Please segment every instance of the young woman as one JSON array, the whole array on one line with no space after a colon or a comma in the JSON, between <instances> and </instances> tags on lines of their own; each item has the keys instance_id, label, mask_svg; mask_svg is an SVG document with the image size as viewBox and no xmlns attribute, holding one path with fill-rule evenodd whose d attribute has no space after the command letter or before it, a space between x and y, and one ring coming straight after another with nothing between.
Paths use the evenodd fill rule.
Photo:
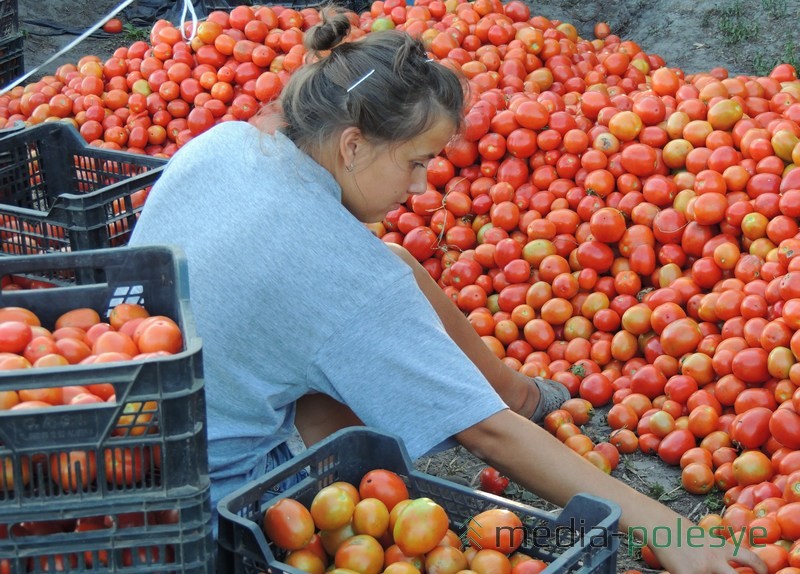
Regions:
<instances>
[{"instance_id":1,"label":"young woman","mask_svg":"<svg viewBox=\"0 0 800 574\"><path fill-rule=\"evenodd\" d=\"M203 344L213 502L292 456L285 443L297 429L308 445L347 425L367 424L401 436L411 457L419 457L452 438L527 488L561 506L578 491L613 499L623 508L623 527L686 529L689 521L601 472L534 423L569 396L559 384L529 379L503 365L486 347L468 322L419 264L400 248L391 248L373 236L362 223L378 221L412 195L426 192L426 163L439 153L461 125L465 87L454 73L430 59L419 42L397 32L374 33L354 42L342 42L351 26L344 14L334 13L305 35L313 62L296 71L281 95L279 115L264 116L260 129L246 122L223 123L191 141L177 153L152 191L130 243L169 243L181 246L188 260L193 309ZM659 556L672 573L731 572L732 547L688 549L660 549ZM741 548L736 559L763 574L767 570L753 554Z\"/></svg>"}]
</instances>

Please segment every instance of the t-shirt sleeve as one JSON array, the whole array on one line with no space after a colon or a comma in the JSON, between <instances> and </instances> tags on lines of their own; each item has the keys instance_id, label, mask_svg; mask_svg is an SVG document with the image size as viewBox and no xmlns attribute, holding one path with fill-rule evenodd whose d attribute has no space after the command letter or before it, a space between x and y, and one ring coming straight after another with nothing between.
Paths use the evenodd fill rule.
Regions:
<instances>
[{"instance_id":1,"label":"t-shirt sleeve","mask_svg":"<svg viewBox=\"0 0 800 574\"><path fill-rule=\"evenodd\" d=\"M447 334L437 314L417 286L409 272L376 297L366 300L363 307L344 319L342 328L326 341L313 360L309 377L313 387L347 404L364 423L401 437L411 457L418 458L446 439L507 407L482 374Z\"/></svg>"}]
</instances>

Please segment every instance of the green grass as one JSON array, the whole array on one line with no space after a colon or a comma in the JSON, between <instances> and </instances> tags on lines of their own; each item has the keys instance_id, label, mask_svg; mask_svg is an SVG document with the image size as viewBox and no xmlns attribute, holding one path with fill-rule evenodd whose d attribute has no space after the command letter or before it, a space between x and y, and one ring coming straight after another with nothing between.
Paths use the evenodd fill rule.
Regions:
<instances>
[{"instance_id":1,"label":"green grass","mask_svg":"<svg viewBox=\"0 0 800 574\"><path fill-rule=\"evenodd\" d=\"M800 46L791 40L787 40L784 44L782 53L778 58L770 57L760 53L755 55L753 62L753 66L757 75L768 75L776 65L783 63L788 63L795 67L795 69L800 69Z\"/></svg>"},{"instance_id":2,"label":"green grass","mask_svg":"<svg viewBox=\"0 0 800 574\"><path fill-rule=\"evenodd\" d=\"M758 4L742 0L723 0L711 11L706 13L703 22L705 26L716 28L724 44L731 47L730 53L734 55L733 62L749 67L756 76L767 76L777 64L788 63L797 68L800 64L800 45L797 39L787 32L790 28L789 24L796 16L790 13L787 0L761 0ZM768 53L753 50L753 43L759 41L765 34L769 34L778 50ZM762 14L768 20L767 24L759 25L759 19L753 17L754 12Z\"/></svg>"},{"instance_id":3,"label":"green grass","mask_svg":"<svg viewBox=\"0 0 800 574\"><path fill-rule=\"evenodd\" d=\"M761 0L761 5L770 16L774 18L779 18L787 16L787 0Z\"/></svg>"},{"instance_id":4,"label":"green grass","mask_svg":"<svg viewBox=\"0 0 800 574\"><path fill-rule=\"evenodd\" d=\"M751 40L758 37L760 29L758 23L748 19L747 15L747 11L741 0L735 0L733 3L728 5L720 10L720 16L717 24L719 29L723 36L723 41L730 45L737 44L743 41Z\"/></svg>"},{"instance_id":5,"label":"green grass","mask_svg":"<svg viewBox=\"0 0 800 574\"><path fill-rule=\"evenodd\" d=\"M137 27L127 22L123 27L123 37L126 42L145 41L149 40L150 33L149 29Z\"/></svg>"},{"instance_id":6,"label":"green grass","mask_svg":"<svg viewBox=\"0 0 800 574\"><path fill-rule=\"evenodd\" d=\"M705 507L707 508L709 512L716 513L720 511L724 508L724 505L719 492L712 491L707 494L704 500Z\"/></svg>"}]
</instances>

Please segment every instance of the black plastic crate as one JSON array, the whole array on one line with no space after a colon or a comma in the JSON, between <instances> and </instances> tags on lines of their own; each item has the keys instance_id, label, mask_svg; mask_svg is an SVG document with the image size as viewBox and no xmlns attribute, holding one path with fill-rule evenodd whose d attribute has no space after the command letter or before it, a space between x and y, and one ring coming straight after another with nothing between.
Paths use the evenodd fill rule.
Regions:
<instances>
[{"instance_id":1,"label":"black plastic crate","mask_svg":"<svg viewBox=\"0 0 800 574\"><path fill-rule=\"evenodd\" d=\"M156 182L166 163L166 159L88 146L73 125L54 121L19 130L0 131L0 254L37 254L70 250L79 251L120 246L127 243L151 186Z\"/></svg>"},{"instance_id":2,"label":"black plastic crate","mask_svg":"<svg viewBox=\"0 0 800 574\"><path fill-rule=\"evenodd\" d=\"M235 7L241 5L253 6L253 7L265 5L270 6L282 6L298 10L305 8L319 8L323 3L319 0L278 0L270 1L248 0L201 0L200 4L200 8L205 15L215 10L228 11ZM371 0L334 0L333 4L336 4L359 14L369 9L371 5Z\"/></svg>"},{"instance_id":3,"label":"black plastic crate","mask_svg":"<svg viewBox=\"0 0 800 574\"><path fill-rule=\"evenodd\" d=\"M16 34L19 30L18 0L0 0L0 39L5 40L8 36ZM0 87L5 84L0 83Z\"/></svg>"},{"instance_id":4,"label":"black plastic crate","mask_svg":"<svg viewBox=\"0 0 800 574\"><path fill-rule=\"evenodd\" d=\"M261 527L264 510L282 496L296 499L308 507L318 491L335 481L346 481L358 485L363 475L370 470L380 468L390 470L400 475L406 483L412 498L429 497L444 507L451 521L451 527L457 534L464 534L466 522L478 513L491 508L504 508L515 512L522 520L527 533L559 532L556 527L575 528L574 532L582 534L578 540L567 544L526 535L520 551L549 562L546 573L615 574L619 538L616 534L620 513L619 507L612 502L584 494L574 496L560 514L556 515L500 497L481 492L422 473L414 469L402 443L395 437L364 427L339 431L271 472L222 499L219 503L218 574L255 574L259 572L270 574L303 574L298 570L280 561L283 553L266 540ZM306 469L309 476L271 501L262 502L267 492L302 469Z\"/></svg>"},{"instance_id":5,"label":"black plastic crate","mask_svg":"<svg viewBox=\"0 0 800 574\"><path fill-rule=\"evenodd\" d=\"M10 36L17 34L19 29L18 22L18 16L16 12L10 11L4 12L0 9L0 38L6 39Z\"/></svg>"},{"instance_id":6,"label":"black plastic crate","mask_svg":"<svg viewBox=\"0 0 800 574\"><path fill-rule=\"evenodd\" d=\"M17 23L16 14L4 13L0 12L0 29L9 28L9 32L10 36L0 39L0 92L2 92L3 88L24 74L24 40L22 34L16 33Z\"/></svg>"},{"instance_id":7,"label":"black plastic crate","mask_svg":"<svg viewBox=\"0 0 800 574\"><path fill-rule=\"evenodd\" d=\"M36 313L44 326L51 329L57 317L71 309L90 306L104 318L120 302L143 304L152 315L165 315L176 321L184 333L184 350L177 354L148 360L0 372L0 391L108 383L113 385L117 402L0 412L0 457L14 481L0 480L0 517L15 518L27 513L59 513L96 505L148 504L203 491L210 485L208 473L206 415L201 349L188 299L188 278L185 259L179 251L164 245L72 253L3 258L0 264L3 273L11 275L64 273L82 277L82 284L41 289L0 292L0 307L24 307ZM80 467L66 463L72 458L89 459Z\"/></svg>"},{"instance_id":8,"label":"black plastic crate","mask_svg":"<svg viewBox=\"0 0 800 574\"><path fill-rule=\"evenodd\" d=\"M166 498L158 501L130 501L120 504L85 505L78 509L60 510L56 508L48 512L26 512L0 518L0 528L13 534L6 538L0 538L0 572L35 573L51 571L136 574L148 572L192 574L213 574L215 550L211 525L209 488L190 495ZM95 525L98 529L75 531L78 524L84 529L87 523ZM30 523L39 525L34 534L27 534ZM45 526L58 527L55 532L45 534Z\"/></svg>"}]
</instances>

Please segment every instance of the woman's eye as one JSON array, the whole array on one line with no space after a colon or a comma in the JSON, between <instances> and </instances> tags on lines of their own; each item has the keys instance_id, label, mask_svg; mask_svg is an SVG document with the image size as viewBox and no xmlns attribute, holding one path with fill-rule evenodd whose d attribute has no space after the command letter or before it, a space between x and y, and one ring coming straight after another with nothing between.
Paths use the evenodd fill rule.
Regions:
<instances>
[{"instance_id":1,"label":"woman's eye","mask_svg":"<svg viewBox=\"0 0 800 574\"><path fill-rule=\"evenodd\" d=\"M427 168L427 162L413 162L414 169L415 168Z\"/></svg>"}]
</instances>

